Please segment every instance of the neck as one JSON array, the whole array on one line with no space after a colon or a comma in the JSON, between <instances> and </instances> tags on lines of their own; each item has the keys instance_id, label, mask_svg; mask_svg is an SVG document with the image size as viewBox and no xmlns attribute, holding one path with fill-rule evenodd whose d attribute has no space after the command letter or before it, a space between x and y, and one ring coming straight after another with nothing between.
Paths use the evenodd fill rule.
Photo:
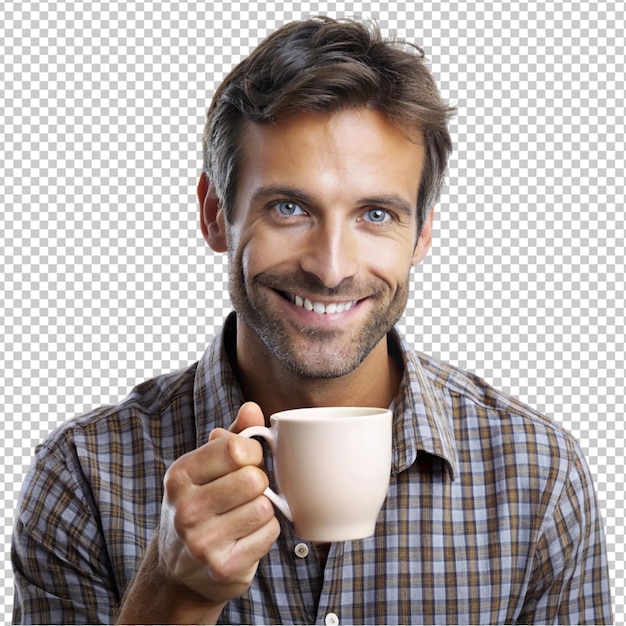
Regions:
<instances>
[{"instance_id":1,"label":"neck","mask_svg":"<svg viewBox=\"0 0 626 626\"><path fill-rule=\"evenodd\" d=\"M261 406L267 422L273 413L294 408L324 406L365 406L388 407L396 396L402 377L402 364L388 351L388 340L385 336L356 369L344 376L333 378L307 378L293 373L267 353L267 349L249 328L243 328L238 322L237 343L237 373L246 400L252 400Z\"/></svg>"}]
</instances>

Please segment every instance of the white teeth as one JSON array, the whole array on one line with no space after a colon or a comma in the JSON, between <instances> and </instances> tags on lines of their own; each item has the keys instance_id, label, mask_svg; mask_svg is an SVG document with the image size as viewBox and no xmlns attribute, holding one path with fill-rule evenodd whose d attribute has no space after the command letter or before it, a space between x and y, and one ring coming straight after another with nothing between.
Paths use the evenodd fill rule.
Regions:
<instances>
[{"instance_id":1,"label":"white teeth","mask_svg":"<svg viewBox=\"0 0 626 626\"><path fill-rule=\"evenodd\" d=\"M318 314L327 314L342 313L349 310L355 305L357 301L339 302L326 304L312 301L307 298L303 298L297 295L292 295L291 298L293 303L300 307L302 307L309 311L312 311Z\"/></svg>"}]
</instances>

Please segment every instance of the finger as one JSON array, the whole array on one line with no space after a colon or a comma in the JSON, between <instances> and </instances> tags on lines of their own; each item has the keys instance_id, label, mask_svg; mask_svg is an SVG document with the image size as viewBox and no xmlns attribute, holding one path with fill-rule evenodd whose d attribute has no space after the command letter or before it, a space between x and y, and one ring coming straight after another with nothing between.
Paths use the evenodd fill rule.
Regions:
<instances>
[{"instance_id":1,"label":"finger","mask_svg":"<svg viewBox=\"0 0 626 626\"><path fill-rule=\"evenodd\" d=\"M247 466L208 485L187 489L176 502L163 503L170 512L170 519L176 534L187 546L191 554L196 558L203 554L209 554L224 547L253 532L268 522L274 515L273 506L266 497L262 495L267 479L261 471L252 466Z\"/></svg>"},{"instance_id":2,"label":"finger","mask_svg":"<svg viewBox=\"0 0 626 626\"><path fill-rule=\"evenodd\" d=\"M258 560L264 556L278 538L281 532L280 524L276 516L272 514L266 524L239 540L238 548L242 553L247 554L247 558L252 561Z\"/></svg>"},{"instance_id":3,"label":"finger","mask_svg":"<svg viewBox=\"0 0 626 626\"><path fill-rule=\"evenodd\" d=\"M241 406L236 419L230 427L228 431L235 433L239 433L249 426L262 426L267 424L263 413L259 405L253 402L246 402Z\"/></svg>"},{"instance_id":4,"label":"finger","mask_svg":"<svg viewBox=\"0 0 626 626\"><path fill-rule=\"evenodd\" d=\"M219 550L226 546L231 546L237 541L255 532L264 526L275 516L273 507L265 496L261 495L245 503L220 515L213 515L198 523L185 525L179 524L177 528L180 537L189 545L204 546L212 551ZM179 518L177 522L183 522Z\"/></svg>"},{"instance_id":5,"label":"finger","mask_svg":"<svg viewBox=\"0 0 626 626\"><path fill-rule=\"evenodd\" d=\"M234 569L243 569L257 563L267 553L278 538L281 532L280 525L276 517L272 516L267 523L239 539L231 551L231 564Z\"/></svg>"},{"instance_id":6,"label":"finger","mask_svg":"<svg viewBox=\"0 0 626 626\"><path fill-rule=\"evenodd\" d=\"M280 534L280 525L270 507L266 509L267 498L261 497L256 501L248 504L236 511L229 512L205 528L198 527L186 538L188 547L195 557L210 563L213 576L220 580L227 580L237 572L245 571L252 566L267 553Z\"/></svg>"},{"instance_id":7,"label":"finger","mask_svg":"<svg viewBox=\"0 0 626 626\"><path fill-rule=\"evenodd\" d=\"M244 505L262 496L269 483L268 478L264 471L255 466L245 466L193 491L192 497L198 502L202 504L206 516L221 515ZM273 512L272 506L268 506L268 511Z\"/></svg>"},{"instance_id":8,"label":"finger","mask_svg":"<svg viewBox=\"0 0 626 626\"><path fill-rule=\"evenodd\" d=\"M166 485L172 489L177 490L189 485L201 485L209 483L238 469L250 465L256 466L262 463L263 455L262 448L258 441L237 436L219 428L220 431L206 444L180 457L168 470L165 477Z\"/></svg>"}]
</instances>

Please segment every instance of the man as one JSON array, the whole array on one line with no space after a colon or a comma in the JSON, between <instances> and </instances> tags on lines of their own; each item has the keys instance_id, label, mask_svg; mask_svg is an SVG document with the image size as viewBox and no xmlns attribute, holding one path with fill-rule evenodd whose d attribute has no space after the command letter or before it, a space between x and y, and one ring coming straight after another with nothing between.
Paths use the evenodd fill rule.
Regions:
<instances>
[{"instance_id":1,"label":"man","mask_svg":"<svg viewBox=\"0 0 626 626\"><path fill-rule=\"evenodd\" d=\"M411 267L423 261L431 244L433 216L451 145L446 123L452 110L441 101L420 50L382 40L378 31L356 23L319 18L287 25L269 37L225 79L212 100L204 136L204 168L198 188L202 233L214 252L228 252L230 294L235 310L198 364L140 385L118 406L104 408L63 425L40 447L22 492L12 551L16 580L15 621L55 623L118 621L125 623L610 623L611 615L604 534L588 470L577 442L559 426L473 376L411 350L395 327L407 303ZM302 541L262 493L273 478L271 463L259 442L237 436L247 426L265 423L272 412L293 407L338 405L394 407L392 477L373 538L322 545Z\"/></svg>"}]
</instances>

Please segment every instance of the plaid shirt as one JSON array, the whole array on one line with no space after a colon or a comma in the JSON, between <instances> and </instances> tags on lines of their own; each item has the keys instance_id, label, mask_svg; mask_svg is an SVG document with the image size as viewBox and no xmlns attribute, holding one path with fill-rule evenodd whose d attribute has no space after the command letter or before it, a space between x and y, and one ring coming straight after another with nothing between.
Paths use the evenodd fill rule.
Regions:
<instances>
[{"instance_id":1,"label":"plaid shirt","mask_svg":"<svg viewBox=\"0 0 626 626\"><path fill-rule=\"evenodd\" d=\"M612 622L604 533L590 475L577 441L555 423L486 385L482 380L411 350L395 330L390 343L404 362L404 377L395 403L393 461L390 487L373 538L331 544L325 571L314 546L294 536L291 525L281 518L282 536L260 563L255 579L244 595L228 603L221 616L222 623L272 623L363 624L367 623L476 624L524 623L601 624ZM14 619L19 623L111 623L159 519L164 471L180 455L204 443L213 427L229 427L244 399L225 352L234 331L233 316L196 366L140 384L119 406L103 408L61 426L38 448L19 501L12 552L16 585Z\"/></svg>"}]
</instances>

